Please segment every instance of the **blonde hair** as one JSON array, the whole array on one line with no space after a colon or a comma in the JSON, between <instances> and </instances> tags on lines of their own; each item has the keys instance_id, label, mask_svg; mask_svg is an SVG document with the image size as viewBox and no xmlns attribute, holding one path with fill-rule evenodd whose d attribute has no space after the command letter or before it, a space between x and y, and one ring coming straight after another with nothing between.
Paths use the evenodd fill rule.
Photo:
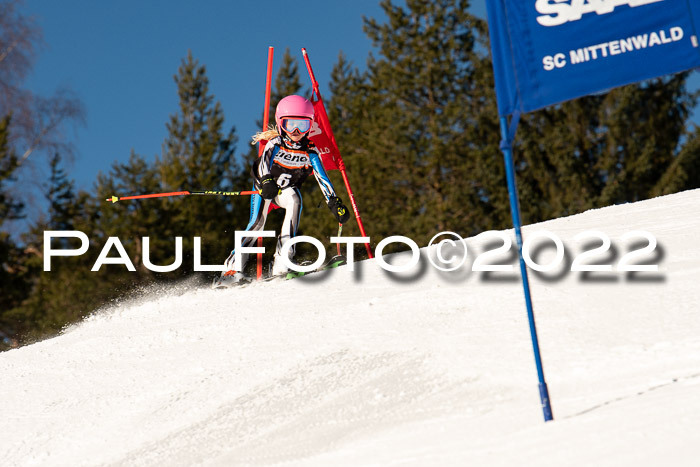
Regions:
<instances>
[{"instance_id":1,"label":"blonde hair","mask_svg":"<svg viewBox=\"0 0 700 467\"><path fill-rule=\"evenodd\" d=\"M251 145L255 145L262 140L268 141L276 137L280 136L279 128L275 125L270 125L266 131L262 131L258 132L254 135L253 134Z\"/></svg>"}]
</instances>

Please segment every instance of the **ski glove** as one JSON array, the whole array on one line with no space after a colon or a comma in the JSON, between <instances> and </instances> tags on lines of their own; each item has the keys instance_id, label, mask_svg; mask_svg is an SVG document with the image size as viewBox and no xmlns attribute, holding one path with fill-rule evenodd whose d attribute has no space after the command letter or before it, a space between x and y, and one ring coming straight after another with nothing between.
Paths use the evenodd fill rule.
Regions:
<instances>
[{"instance_id":1,"label":"ski glove","mask_svg":"<svg viewBox=\"0 0 700 467\"><path fill-rule=\"evenodd\" d=\"M349 219L350 215L349 211L346 207L338 197L331 197L328 202L328 206L331 211L338 221L339 223L344 224Z\"/></svg>"},{"instance_id":2,"label":"ski glove","mask_svg":"<svg viewBox=\"0 0 700 467\"><path fill-rule=\"evenodd\" d=\"M267 175L262 178L260 183L261 189L261 195L264 199L268 200L272 200L279 194L280 190L273 176L271 175Z\"/></svg>"}]
</instances>

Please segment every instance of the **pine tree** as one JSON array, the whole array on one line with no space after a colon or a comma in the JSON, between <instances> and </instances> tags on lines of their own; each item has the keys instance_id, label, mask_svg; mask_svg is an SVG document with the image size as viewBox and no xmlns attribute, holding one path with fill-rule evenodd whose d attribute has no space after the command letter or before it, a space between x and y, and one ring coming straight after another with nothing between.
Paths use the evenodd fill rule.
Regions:
<instances>
[{"instance_id":1,"label":"pine tree","mask_svg":"<svg viewBox=\"0 0 700 467\"><path fill-rule=\"evenodd\" d=\"M494 126L483 114L493 108L493 98L481 91L491 63L479 52L485 36L485 23L469 13L467 1L447 0L425 2L408 0L403 8L385 0L381 4L389 20L383 25L372 19L365 22L365 31L378 50L379 57L369 56L366 74L352 73L340 61L333 74L332 118L340 118L333 125L357 195L363 206L363 217L375 240L397 233L407 234L420 243L425 242L435 233L442 230L453 230L468 234L492 225L486 215L491 207L487 201L493 195L481 187L482 181L478 176L481 162L491 157L483 148L497 148L497 131L490 137L488 131Z\"/></svg>"},{"instance_id":2,"label":"pine tree","mask_svg":"<svg viewBox=\"0 0 700 467\"><path fill-rule=\"evenodd\" d=\"M678 154L673 160L666 171L653 188L651 192L651 196L656 196L674 193L685 190L700 188L700 127L696 126L687 136L687 140Z\"/></svg>"},{"instance_id":3,"label":"pine tree","mask_svg":"<svg viewBox=\"0 0 700 467\"><path fill-rule=\"evenodd\" d=\"M18 158L9 143L10 135L9 129L11 118L7 116L0 120L0 227L6 220L15 220L22 217L23 204L15 199L8 191L8 183L14 182L14 176L18 166Z\"/></svg>"},{"instance_id":4,"label":"pine tree","mask_svg":"<svg viewBox=\"0 0 700 467\"><path fill-rule=\"evenodd\" d=\"M221 106L209 92L209 80L206 75L206 68L193 58L190 51L174 77L177 84L179 100L179 112L171 116L167 125L168 133L161 158L156 163L162 182L162 187L167 190L214 190L231 191L241 169L234 159L237 138L233 126L228 132L224 132L224 114ZM232 236L238 218L243 218L246 210L236 208L231 216L230 200L214 197L191 197L187 199L168 200L173 230L178 235L183 237L184 251L192 251L192 237L202 236L203 260L221 262L225 257L222 253L222 247Z\"/></svg>"},{"instance_id":5,"label":"pine tree","mask_svg":"<svg viewBox=\"0 0 700 467\"><path fill-rule=\"evenodd\" d=\"M524 118L517 139L516 158L521 199L528 200L520 204L525 222L534 222L581 212L587 209L646 199L657 194L670 192L668 188L682 189L694 187L688 170L697 159L690 147L682 149L682 141L688 138L686 127L690 111L696 102L696 97L686 89L687 72L673 76L622 87L602 95L590 96L536 112Z\"/></svg>"},{"instance_id":6,"label":"pine tree","mask_svg":"<svg viewBox=\"0 0 700 467\"><path fill-rule=\"evenodd\" d=\"M352 69L341 56L332 76L329 114L372 240L399 232L423 243L436 231L451 230L469 235L486 230L511 227L509 200L506 188L491 64L489 59L486 23L468 14L469 2L456 0L425 2L407 0L403 5L381 2L388 20L383 24L367 19L364 29L377 49L377 56L370 55L365 74ZM639 200L675 189L697 187L698 131L687 133L688 113L698 100L685 86L687 74L682 74L617 89L606 94L587 97L522 116L515 149L517 179L524 222L531 223L614 203Z\"/></svg>"},{"instance_id":7,"label":"pine tree","mask_svg":"<svg viewBox=\"0 0 700 467\"><path fill-rule=\"evenodd\" d=\"M2 278L2 286L9 289L3 296L4 301L0 314L0 330L7 335L10 328L14 343L22 343L54 335L68 323L78 320L101 304L103 298L110 298L117 288L113 280L109 283L110 287L104 287L105 277L90 276L90 264L86 257L64 258L54 261L50 272L43 271L43 238L45 230L80 230L92 234L93 219L76 227L76 223L83 219L91 197L84 193L75 194L73 181L69 179L61 166L61 157L56 153L51 160L51 173L44 193L49 206L47 217L38 221L26 232L21 235L22 247L10 248L8 265L1 270L9 276ZM52 247L77 248L78 243L65 239L57 239Z\"/></svg>"},{"instance_id":8,"label":"pine tree","mask_svg":"<svg viewBox=\"0 0 700 467\"><path fill-rule=\"evenodd\" d=\"M176 79L181 112L172 116L167 125L169 131L162 157L151 163L133 151L127 162L114 164L109 174L98 176L95 190L97 197L83 192L75 193L73 182L67 178L57 154L51 161L51 173L46 193L49 206L48 217L23 236L24 251L15 250L18 264L28 276L31 291L17 296L7 309L0 309L0 332L7 333L6 328L24 341L38 339L53 335L69 323L77 321L109 300L147 287L150 283L177 279L192 272L192 240L194 236L203 237L203 263L220 263L228 253L237 216L247 220L247 208L232 212L227 198L212 197L161 198L110 204L103 201L110 196L189 189L231 190L231 180L241 177L239 165L233 160L236 139L233 127L227 134L223 130L224 115L220 105L209 93L206 72L190 55L183 62ZM43 272L41 253L44 230L49 229L74 229L86 233L90 241L89 252L79 257L53 258L51 272ZM104 265L97 273L90 270L109 237L118 237L137 269L130 273L123 265ZM172 264L174 257L175 236L182 236L185 256L182 267L173 273L152 273L143 264L144 247L142 237L151 239L149 251L151 262L158 265Z\"/></svg>"},{"instance_id":9,"label":"pine tree","mask_svg":"<svg viewBox=\"0 0 700 467\"><path fill-rule=\"evenodd\" d=\"M150 259L155 264L171 264L174 259L174 237L183 235L178 232L177 216L182 215L181 210L184 199L172 200L157 198L120 202L113 204L104 204L101 208L94 206L96 216L94 226L90 228L98 233L95 240L104 241L110 236L118 237L129 254L143 281L145 278L154 279L153 273L144 266L142 238L148 236L151 242L150 249ZM98 175L97 192L101 194L100 199L115 195L138 193L156 193L162 191L175 191L171 188L164 185L159 168L154 164L149 164L144 157L132 151L129 160L124 163L115 162L108 175ZM123 273L123 267L109 267L113 273L119 274Z\"/></svg>"},{"instance_id":10,"label":"pine tree","mask_svg":"<svg viewBox=\"0 0 700 467\"><path fill-rule=\"evenodd\" d=\"M54 258L51 263L51 271L44 271L43 261L44 231L49 230L78 230L85 233L94 241L97 235L94 197L84 192L75 193L73 180L69 179L61 165L61 157L56 153L50 161L51 173L45 191L45 197L48 204L48 216L38 221L22 236L23 250L16 260L18 268L26 278L31 287L21 301L7 313L16 325L17 335L21 343L30 342L55 335L68 324L79 320L108 300L123 292L117 272L112 275L93 273L89 270L98 254L94 243L91 252L82 256ZM52 248L75 249L82 243L76 239L57 238L52 243Z\"/></svg>"},{"instance_id":11,"label":"pine tree","mask_svg":"<svg viewBox=\"0 0 700 467\"><path fill-rule=\"evenodd\" d=\"M18 304L27 292L28 284L25 276L17 265L17 258L21 255L21 251L7 231L1 230L5 221L22 217L23 205L15 200L8 188L8 182L12 183L18 160L9 143L9 130L11 118L8 116L0 119L0 351L15 345L19 326L15 319L9 314L9 310Z\"/></svg>"},{"instance_id":12,"label":"pine tree","mask_svg":"<svg viewBox=\"0 0 700 467\"><path fill-rule=\"evenodd\" d=\"M50 159L50 173L46 198L49 203L49 207L48 212L50 221L49 226L51 230L73 230L73 220L76 215L76 211L74 186L74 182L68 179L66 172L60 165L61 161L61 156L57 153Z\"/></svg>"}]
</instances>

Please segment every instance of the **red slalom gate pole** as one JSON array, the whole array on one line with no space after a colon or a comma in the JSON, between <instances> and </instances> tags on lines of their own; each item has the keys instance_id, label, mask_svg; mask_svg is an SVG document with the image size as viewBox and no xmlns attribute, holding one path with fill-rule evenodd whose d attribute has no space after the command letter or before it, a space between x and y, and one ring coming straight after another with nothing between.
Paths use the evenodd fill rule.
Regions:
<instances>
[{"instance_id":1,"label":"red slalom gate pole","mask_svg":"<svg viewBox=\"0 0 700 467\"><path fill-rule=\"evenodd\" d=\"M329 139L334 146L338 156L337 164L343 179L360 232L363 237L367 237L358 207L346 173L345 165L339 150L335 142L335 138L329 125L327 129ZM316 95L323 111L325 119L328 120L324 105L321 96L318 83L313 72L306 49L302 48L303 57L312 82L313 91ZM373 257L369 243L365 243L366 250L370 259Z\"/></svg>"},{"instance_id":2,"label":"red slalom gate pole","mask_svg":"<svg viewBox=\"0 0 700 467\"><path fill-rule=\"evenodd\" d=\"M265 100L262 132L267 131L269 120L269 111L270 103L271 85L274 49L271 45L268 49L267 73L266 77ZM262 277L262 253L257 253L257 278L259 281ZM259 158L262 154L265 147L259 142L258 153ZM257 245L262 249L263 243L263 239L259 236Z\"/></svg>"},{"instance_id":3,"label":"red slalom gate pole","mask_svg":"<svg viewBox=\"0 0 700 467\"><path fill-rule=\"evenodd\" d=\"M271 93L271 85L273 62L274 49L271 45L268 49L268 54L267 73L266 78L265 101L263 120L263 125L262 132L267 131L268 127L269 119L269 109L270 105ZM260 141L258 149L258 155L261 156L263 151L264 147Z\"/></svg>"}]
</instances>

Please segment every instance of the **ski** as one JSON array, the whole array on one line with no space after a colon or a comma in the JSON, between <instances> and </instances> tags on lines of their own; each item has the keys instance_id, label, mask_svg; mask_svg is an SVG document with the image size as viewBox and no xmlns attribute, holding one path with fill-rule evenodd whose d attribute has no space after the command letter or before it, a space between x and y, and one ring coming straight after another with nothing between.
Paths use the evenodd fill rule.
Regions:
<instances>
[{"instance_id":1,"label":"ski","mask_svg":"<svg viewBox=\"0 0 700 467\"><path fill-rule=\"evenodd\" d=\"M267 282L277 280L289 280L341 266L347 264L347 258L343 255L335 255L322 266L312 271L307 272L291 271L284 274L268 276L258 281L252 279L246 278L238 282L229 284L225 286L221 285L220 278L214 278L211 288L216 289L245 287L256 282Z\"/></svg>"},{"instance_id":2,"label":"ski","mask_svg":"<svg viewBox=\"0 0 700 467\"><path fill-rule=\"evenodd\" d=\"M335 255L328 261L322 266L312 271L306 272L291 271L287 273L285 278L288 280L300 277L322 271L338 267L347 264L347 258L343 255Z\"/></svg>"},{"instance_id":3,"label":"ski","mask_svg":"<svg viewBox=\"0 0 700 467\"><path fill-rule=\"evenodd\" d=\"M223 284L220 277L214 278L210 287L212 289L224 289L244 287L251 284L252 280L248 278L243 279L237 282L225 284Z\"/></svg>"}]
</instances>

